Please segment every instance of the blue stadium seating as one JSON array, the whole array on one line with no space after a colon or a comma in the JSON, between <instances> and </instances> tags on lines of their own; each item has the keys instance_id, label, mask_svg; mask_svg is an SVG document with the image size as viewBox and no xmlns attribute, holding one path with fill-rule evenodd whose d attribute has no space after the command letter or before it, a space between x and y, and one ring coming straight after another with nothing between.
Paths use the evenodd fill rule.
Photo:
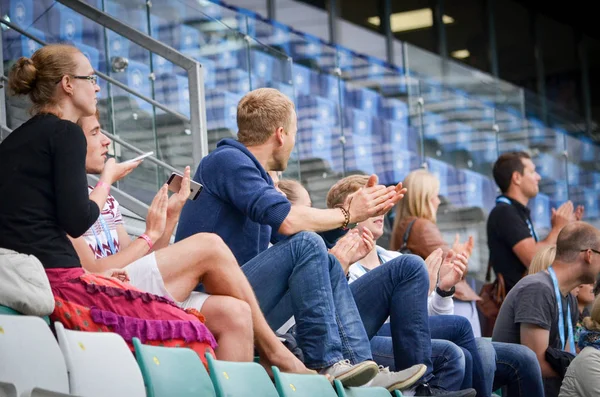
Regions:
<instances>
[{"instance_id":1,"label":"blue stadium seating","mask_svg":"<svg viewBox=\"0 0 600 397\"><path fill-rule=\"evenodd\" d=\"M394 98L381 98L383 99L379 102L380 106L379 114L382 117L389 120L402 120L404 119L408 121L408 105L404 101Z\"/></svg>"},{"instance_id":2,"label":"blue stadium seating","mask_svg":"<svg viewBox=\"0 0 600 397\"><path fill-rule=\"evenodd\" d=\"M425 162L426 162L428 169L431 173L435 175L440 182L440 192L439 194L445 197L449 197L450 187L453 187L457 185L457 176L456 169L451 165L445 162L436 159L430 158L426 158Z\"/></svg>"},{"instance_id":3,"label":"blue stadium seating","mask_svg":"<svg viewBox=\"0 0 600 397\"><path fill-rule=\"evenodd\" d=\"M315 36L298 32L283 24L265 19L253 12L217 2L200 0L196 2L153 2L150 19L151 35L203 64L209 130L236 130L235 111L238 100L247 90L265 86L277 88L295 101L299 118L298 153L300 159L323 158L335 171L350 170L379 173L381 180L390 183L399 181L424 158L420 154L419 118L414 113L409 117L403 69L372 57L362 55L340 46L331 46ZM597 197L600 190L600 174L594 166L600 155L600 147L588 139L566 135L561 128L549 127L533 116L524 117L523 111L512 107L500 108L464 91L449 88L430 79L422 80L419 93L424 97L423 134L431 144L425 152L432 157L425 159L430 169L440 177L441 192L456 205L489 207L495 194L495 187L492 178L472 171L478 170L487 174L499 151L534 149L534 161L542 177L540 198L533 208L544 208L536 222L546 226L548 221L547 210L569 198L587 203L589 215L597 211L597 203L589 203L589 197ZM79 46L97 71L109 72L110 57L121 56L129 58L130 66L125 72L111 75L147 96L151 96L150 64L156 77L154 86L156 99L185 114L189 114L187 79L183 70L154 55L151 64L149 52L108 30L107 52L101 28L52 0L0 0L0 5L13 21L38 37L50 42L67 41ZM104 6L106 11L139 30L149 32L146 0L88 0L94 6ZM39 47L33 42L9 30L3 33L3 48L6 60L13 60L23 55L30 55ZM267 49L229 28L257 38L258 42L272 46L275 50ZM151 113L152 106L136 98L141 109ZM492 128L496 122L501 133L496 137ZM106 95L105 83L101 81L101 95ZM117 96L125 93L115 88L112 92ZM347 142L341 147L342 130ZM292 57L292 63L276 49ZM568 166L563 155L563 149L568 153ZM469 159L466 166L461 160L463 155ZM342 73L339 78L334 68L338 68Z\"/></svg>"},{"instance_id":4,"label":"blue stadium seating","mask_svg":"<svg viewBox=\"0 0 600 397\"><path fill-rule=\"evenodd\" d=\"M41 47L37 42L19 34L14 31L10 30L3 33L3 53L5 60L15 60L22 56L30 57L35 51ZM45 41L46 37L45 33L34 28L30 28L26 30L35 37Z\"/></svg>"},{"instance_id":5,"label":"blue stadium seating","mask_svg":"<svg viewBox=\"0 0 600 397\"><path fill-rule=\"evenodd\" d=\"M222 129L226 129L237 132L237 123L236 119L237 109L237 105L242 96L241 94L222 91L213 90L211 91L207 91L206 96L207 120L207 126L208 130Z\"/></svg>"},{"instance_id":6,"label":"blue stadium seating","mask_svg":"<svg viewBox=\"0 0 600 397\"><path fill-rule=\"evenodd\" d=\"M347 91L346 95L349 100L348 105L364 111L369 113L373 116L378 116L378 112L380 107L380 101L381 97L378 93L372 90L368 89L358 88L347 86Z\"/></svg>"},{"instance_id":7,"label":"blue stadium seating","mask_svg":"<svg viewBox=\"0 0 600 397\"><path fill-rule=\"evenodd\" d=\"M296 139L299 157L302 161L304 159L319 158L325 160L334 171L343 171L342 162L343 152L342 145L340 141L341 133L341 128L324 125L317 120L304 119L299 122L297 137Z\"/></svg>"},{"instance_id":8,"label":"blue stadium seating","mask_svg":"<svg viewBox=\"0 0 600 397\"><path fill-rule=\"evenodd\" d=\"M310 96L300 95L297 100L297 111L299 119L311 119L319 122L326 126L330 126L339 125L338 107L335 102L328 99L317 96Z\"/></svg>"},{"instance_id":9,"label":"blue stadium seating","mask_svg":"<svg viewBox=\"0 0 600 397\"><path fill-rule=\"evenodd\" d=\"M551 228L550 198L547 194L539 193L536 197L529 202L528 206L531 211L530 215L536 229L536 230L549 229Z\"/></svg>"}]
</instances>

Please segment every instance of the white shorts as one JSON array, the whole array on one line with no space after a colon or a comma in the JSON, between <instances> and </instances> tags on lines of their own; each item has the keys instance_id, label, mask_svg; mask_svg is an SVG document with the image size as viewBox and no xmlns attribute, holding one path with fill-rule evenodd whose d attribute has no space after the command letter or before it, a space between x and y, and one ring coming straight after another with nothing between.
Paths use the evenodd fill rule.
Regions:
<instances>
[{"instance_id":1,"label":"white shorts","mask_svg":"<svg viewBox=\"0 0 600 397\"><path fill-rule=\"evenodd\" d=\"M130 284L140 290L170 299L183 309L192 308L201 311L203 305L210 295L203 292L193 291L187 299L182 302L177 302L165 287L162 276L158 268L156 260L155 253L153 252L133 262L124 268L127 272L130 280Z\"/></svg>"}]
</instances>

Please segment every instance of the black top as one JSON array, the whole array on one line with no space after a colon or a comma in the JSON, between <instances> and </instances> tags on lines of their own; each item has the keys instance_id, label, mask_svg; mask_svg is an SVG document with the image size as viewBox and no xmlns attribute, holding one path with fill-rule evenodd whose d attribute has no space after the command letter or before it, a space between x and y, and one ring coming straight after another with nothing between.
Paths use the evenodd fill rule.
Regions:
<instances>
[{"instance_id":1,"label":"black top","mask_svg":"<svg viewBox=\"0 0 600 397\"><path fill-rule=\"evenodd\" d=\"M76 238L80 236L98 219L99 211L97 204L89 199L87 179L85 169L86 147L86 139L80 127L69 121L60 119L53 115L37 115L12 132L0 145L0 247L35 256L41 261L45 268L57 268L80 267L80 261L66 234Z\"/></svg>"},{"instance_id":2,"label":"black top","mask_svg":"<svg viewBox=\"0 0 600 397\"><path fill-rule=\"evenodd\" d=\"M495 272L503 275L506 285L507 293L523 276L528 270L513 251L513 247L522 240L533 236L526 221L531 222L529 208L514 200L508 198L512 204L500 202L493 208L489 215L487 222L487 232L490 261Z\"/></svg>"}]
</instances>

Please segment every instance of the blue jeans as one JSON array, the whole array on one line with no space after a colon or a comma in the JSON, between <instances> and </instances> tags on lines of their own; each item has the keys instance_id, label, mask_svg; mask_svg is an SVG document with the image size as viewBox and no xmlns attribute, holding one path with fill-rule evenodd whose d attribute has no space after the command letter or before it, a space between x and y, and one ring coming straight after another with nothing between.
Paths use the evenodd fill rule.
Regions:
<instances>
[{"instance_id":1,"label":"blue jeans","mask_svg":"<svg viewBox=\"0 0 600 397\"><path fill-rule=\"evenodd\" d=\"M368 272L349 285L369 339L375 336L389 316L391 329L390 335L392 340L394 361L394 368L401 370L416 364L424 364L428 367L424 380L430 379L433 368L431 357L431 340L428 323L427 298L429 283L429 278L424 262L420 257L413 255L401 255Z\"/></svg>"},{"instance_id":2,"label":"blue jeans","mask_svg":"<svg viewBox=\"0 0 600 397\"><path fill-rule=\"evenodd\" d=\"M308 368L317 369L328 367L343 359L349 359L353 364L372 359L369 341L342 268L337 259L328 253L321 237L311 232L301 232L284 239L246 263L241 268L253 288L262 311L267 317L288 318L294 315L296 322L296 339L304 354L305 364ZM285 295L290 305L280 304Z\"/></svg>"},{"instance_id":3,"label":"blue jeans","mask_svg":"<svg viewBox=\"0 0 600 397\"><path fill-rule=\"evenodd\" d=\"M493 362L495 366L490 366L488 370L494 369L494 373L493 391L502 387L507 387L508 396L515 397L525 397L544 396L544 387L542 379L540 366L535 353L524 345L495 342L491 342L493 348L492 352L485 346L491 343L487 340L479 338L476 341L483 361L488 365Z\"/></svg>"},{"instance_id":4,"label":"blue jeans","mask_svg":"<svg viewBox=\"0 0 600 397\"><path fill-rule=\"evenodd\" d=\"M456 391L461 389L465 373L465 357L462 349L457 346L453 343L448 341L435 339L431 341L433 373L433 377L429 382L430 385L452 391ZM388 366L392 372L396 370L393 354L392 338L388 336L380 336L390 332L390 329L385 324L379 334L371 339L371 347L374 359L379 365Z\"/></svg>"},{"instance_id":5,"label":"blue jeans","mask_svg":"<svg viewBox=\"0 0 600 397\"><path fill-rule=\"evenodd\" d=\"M487 397L491 395L490 386L492 377L486 380L482 365L482 361L478 351L472 328L469 321L465 317L450 315L438 315L429 317L429 326L432 338L450 341L462 348L465 356L465 376L463 381L462 388L468 388L473 387L476 391L478 396Z\"/></svg>"}]
</instances>

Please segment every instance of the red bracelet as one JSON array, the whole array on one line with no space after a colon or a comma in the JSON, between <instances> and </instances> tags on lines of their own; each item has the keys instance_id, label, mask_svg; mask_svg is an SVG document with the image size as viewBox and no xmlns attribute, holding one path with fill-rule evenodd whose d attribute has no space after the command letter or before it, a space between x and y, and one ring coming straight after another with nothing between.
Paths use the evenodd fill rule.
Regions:
<instances>
[{"instance_id":1,"label":"red bracelet","mask_svg":"<svg viewBox=\"0 0 600 397\"><path fill-rule=\"evenodd\" d=\"M96 185L96 187L104 187L107 191L108 194L110 191L111 186L108 184L104 182L100 181L98 181Z\"/></svg>"},{"instance_id":2,"label":"red bracelet","mask_svg":"<svg viewBox=\"0 0 600 397\"><path fill-rule=\"evenodd\" d=\"M144 240L145 240L149 247L149 249L152 249L153 245L153 243L149 236L145 234L143 234L138 237Z\"/></svg>"}]
</instances>

